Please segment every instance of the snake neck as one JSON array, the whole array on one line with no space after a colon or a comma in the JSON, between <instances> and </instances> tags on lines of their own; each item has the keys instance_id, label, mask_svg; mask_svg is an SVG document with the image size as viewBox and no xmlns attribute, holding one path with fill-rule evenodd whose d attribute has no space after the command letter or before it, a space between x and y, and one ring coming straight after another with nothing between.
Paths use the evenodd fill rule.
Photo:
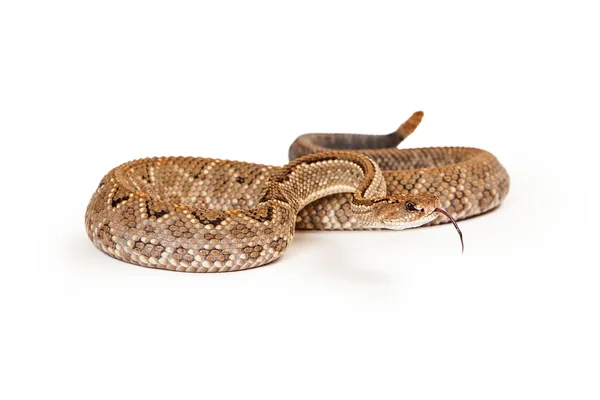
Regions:
<instances>
[{"instance_id":1,"label":"snake neck","mask_svg":"<svg viewBox=\"0 0 600 400\"><path fill-rule=\"evenodd\" d=\"M296 159L273 174L263 192L261 199L263 203L275 201L281 203L288 204L292 211L296 213L313 201L326 196L339 193L353 193L352 204L363 207L369 207L374 201L386 196L386 185L381 171L375 162L362 154L347 152L321 152Z\"/></svg>"}]
</instances>

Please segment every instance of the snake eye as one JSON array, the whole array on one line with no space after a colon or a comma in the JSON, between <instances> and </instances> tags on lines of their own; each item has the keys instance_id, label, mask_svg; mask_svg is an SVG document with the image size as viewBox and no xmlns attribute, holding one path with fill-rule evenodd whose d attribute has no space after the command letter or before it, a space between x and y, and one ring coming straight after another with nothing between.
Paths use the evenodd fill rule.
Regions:
<instances>
[{"instance_id":1,"label":"snake eye","mask_svg":"<svg viewBox=\"0 0 600 400\"><path fill-rule=\"evenodd\" d=\"M407 202L406 205L406 209L410 211L415 211L416 209L413 203L411 202Z\"/></svg>"}]
</instances>

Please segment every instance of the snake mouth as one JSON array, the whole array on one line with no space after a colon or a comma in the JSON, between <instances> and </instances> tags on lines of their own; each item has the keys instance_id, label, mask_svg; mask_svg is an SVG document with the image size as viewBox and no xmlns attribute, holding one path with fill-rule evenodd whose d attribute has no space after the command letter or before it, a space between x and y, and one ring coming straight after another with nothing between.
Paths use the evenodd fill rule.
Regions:
<instances>
[{"instance_id":1,"label":"snake mouth","mask_svg":"<svg viewBox=\"0 0 600 400\"><path fill-rule=\"evenodd\" d=\"M448 218L451 221L460 237L462 252L464 255L464 245L463 236L461 231L455 219L445 210L441 208L436 208L429 214L437 213L442 214Z\"/></svg>"}]
</instances>

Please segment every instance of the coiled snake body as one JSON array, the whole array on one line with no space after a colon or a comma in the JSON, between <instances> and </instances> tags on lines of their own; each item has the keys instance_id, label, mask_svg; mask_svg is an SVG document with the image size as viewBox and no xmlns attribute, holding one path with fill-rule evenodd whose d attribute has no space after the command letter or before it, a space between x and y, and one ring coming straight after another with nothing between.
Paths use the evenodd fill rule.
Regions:
<instances>
[{"instance_id":1,"label":"coiled snake body","mask_svg":"<svg viewBox=\"0 0 600 400\"><path fill-rule=\"evenodd\" d=\"M379 228L402 229L421 225L449 222L442 209L458 220L481 214L500 205L509 190L509 175L495 157L486 151L472 148L429 148L401 150L394 148L415 130L424 114L417 112L390 135L310 134L300 136L290 147L290 163L281 167L205 158L166 157L135 160L113 169L102 179L87 208L85 222L88 236L99 249L115 258L142 266L189 272L222 272L246 269L266 264L280 257L292 240L295 229L351 229Z\"/></svg>"}]
</instances>

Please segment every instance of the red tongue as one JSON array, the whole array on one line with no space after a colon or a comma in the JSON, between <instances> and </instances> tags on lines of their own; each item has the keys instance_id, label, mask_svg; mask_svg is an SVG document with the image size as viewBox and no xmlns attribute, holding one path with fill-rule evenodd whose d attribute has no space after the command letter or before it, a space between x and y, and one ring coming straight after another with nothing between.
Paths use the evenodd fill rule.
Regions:
<instances>
[{"instance_id":1,"label":"red tongue","mask_svg":"<svg viewBox=\"0 0 600 400\"><path fill-rule=\"evenodd\" d=\"M440 208L435 208L434 212L436 212L440 213L444 215L452 222L458 233L460 237L462 248L462 252L464 255L464 243L462 233L457 224L457 223L448 212Z\"/></svg>"}]
</instances>

